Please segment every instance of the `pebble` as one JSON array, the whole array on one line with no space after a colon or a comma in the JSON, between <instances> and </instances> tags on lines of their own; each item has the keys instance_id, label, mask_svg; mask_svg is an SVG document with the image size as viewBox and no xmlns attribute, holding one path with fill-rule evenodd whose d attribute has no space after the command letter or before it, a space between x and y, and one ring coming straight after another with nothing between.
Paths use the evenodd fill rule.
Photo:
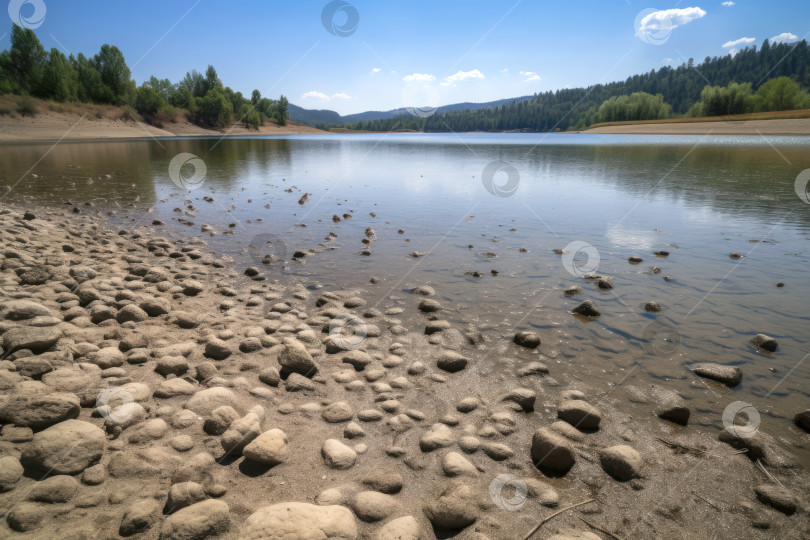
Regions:
<instances>
[{"instance_id":1,"label":"pebble","mask_svg":"<svg viewBox=\"0 0 810 540\"><path fill-rule=\"evenodd\" d=\"M287 435L281 429L275 428L263 433L249 443L243 450L243 455L249 460L266 465L273 466L283 463L287 460L289 453L289 448Z\"/></svg>"},{"instance_id":2,"label":"pebble","mask_svg":"<svg viewBox=\"0 0 810 540\"><path fill-rule=\"evenodd\" d=\"M529 331L520 331L515 334L513 339L514 343L520 346L528 348L533 349L537 348L541 343L541 338L537 333Z\"/></svg>"},{"instance_id":3,"label":"pebble","mask_svg":"<svg viewBox=\"0 0 810 540\"><path fill-rule=\"evenodd\" d=\"M473 491L469 486L457 480L452 480L441 488L436 498L429 501L424 507L424 513L436 529L443 530L458 530L471 525L477 520L478 512L475 504Z\"/></svg>"},{"instance_id":4,"label":"pebble","mask_svg":"<svg viewBox=\"0 0 810 540\"><path fill-rule=\"evenodd\" d=\"M576 461L574 448L570 442L557 433L546 428L539 428L533 435L531 447L531 454L532 460L536 467L543 469L548 469L558 473L565 474L572 468Z\"/></svg>"},{"instance_id":5,"label":"pebble","mask_svg":"<svg viewBox=\"0 0 810 540\"><path fill-rule=\"evenodd\" d=\"M601 312L597 308L593 301L589 300L585 300L574 308L573 308L572 312L586 317L597 317L601 315Z\"/></svg>"},{"instance_id":6,"label":"pebble","mask_svg":"<svg viewBox=\"0 0 810 540\"><path fill-rule=\"evenodd\" d=\"M199 539L216 536L227 532L230 527L229 505L222 501L210 499L183 508L167 517L162 523L160 536L160 540L177 539Z\"/></svg>"},{"instance_id":7,"label":"pebble","mask_svg":"<svg viewBox=\"0 0 810 540\"><path fill-rule=\"evenodd\" d=\"M334 505L321 506L298 502L286 502L263 507L249 516L245 522L240 534L244 538L268 540L315 539L353 540L357 538L357 525L355 517L349 509L342 506Z\"/></svg>"},{"instance_id":8,"label":"pebble","mask_svg":"<svg viewBox=\"0 0 810 540\"><path fill-rule=\"evenodd\" d=\"M558 418L567 422L573 426L581 430L593 430L598 429L601 421L601 414L596 408L585 401L580 399L570 399L562 402L558 408L557 414Z\"/></svg>"},{"instance_id":9,"label":"pebble","mask_svg":"<svg viewBox=\"0 0 810 540\"><path fill-rule=\"evenodd\" d=\"M742 377L742 372L738 367L732 366L728 366L715 363L697 363L689 367L696 375L722 383L730 387L735 387L740 384Z\"/></svg>"},{"instance_id":10,"label":"pebble","mask_svg":"<svg viewBox=\"0 0 810 540\"><path fill-rule=\"evenodd\" d=\"M357 453L352 449L335 439L327 439L321 448L321 453L325 463L329 468L336 469L347 469L352 467L356 461Z\"/></svg>"},{"instance_id":11,"label":"pebble","mask_svg":"<svg viewBox=\"0 0 810 540\"><path fill-rule=\"evenodd\" d=\"M622 481L627 481L632 479L641 477L641 471L643 464L643 460L637 451L631 447L626 445L618 445L603 450L599 453L601 466L608 474L617 480Z\"/></svg>"}]
</instances>

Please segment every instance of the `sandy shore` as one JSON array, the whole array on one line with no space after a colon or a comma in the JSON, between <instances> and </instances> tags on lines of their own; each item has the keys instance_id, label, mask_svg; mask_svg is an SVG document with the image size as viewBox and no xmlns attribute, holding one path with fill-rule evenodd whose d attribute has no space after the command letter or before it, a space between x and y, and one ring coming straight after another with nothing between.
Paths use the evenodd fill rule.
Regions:
<instances>
[{"instance_id":1,"label":"sandy shore","mask_svg":"<svg viewBox=\"0 0 810 540\"><path fill-rule=\"evenodd\" d=\"M694 122L633 124L599 127L582 132L585 133L622 134L675 134L702 135L706 134L729 135L810 135L810 118L802 119L784 119L704 122Z\"/></svg>"},{"instance_id":2,"label":"sandy shore","mask_svg":"<svg viewBox=\"0 0 810 540\"><path fill-rule=\"evenodd\" d=\"M271 257L244 269L211 253L202 237L169 238L159 221L114 230L90 206L63 209L9 208L0 211L3 250L0 254L0 339L4 348L0 366L0 509L0 538L211 538L425 540L451 537L467 540L512 540L522 537L552 512L586 501L543 525L533 538L599 540L604 530L623 538L799 538L808 531L807 497L810 481L782 442L760 432L749 438L690 421L690 403L658 384L637 390L634 399L648 407L649 418L641 422L622 411L621 399L582 382L564 388L557 380L567 365L541 354L509 375L482 380L488 355L542 349L540 334L523 332L486 344L472 331L445 320L456 307L438 302L442 292L419 286L372 307L366 300L369 290L314 290L281 275ZM401 318L407 311L418 315L414 328Z\"/></svg>"},{"instance_id":3,"label":"sandy shore","mask_svg":"<svg viewBox=\"0 0 810 540\"><path fill-rule=\"evenodd\" d=\"M325 132L310 126L291 122L286 126L279 126L269 123L256 130L246 129L240 124L233 124L226 129L206 129L188 122L170 123L158 128L142 122L84 117L74 114L48 111L32 117L18 116L0 116L0 141L49 140L138 138L182 136L220 136L313 134Z\"/></svg>"}]
</instances>

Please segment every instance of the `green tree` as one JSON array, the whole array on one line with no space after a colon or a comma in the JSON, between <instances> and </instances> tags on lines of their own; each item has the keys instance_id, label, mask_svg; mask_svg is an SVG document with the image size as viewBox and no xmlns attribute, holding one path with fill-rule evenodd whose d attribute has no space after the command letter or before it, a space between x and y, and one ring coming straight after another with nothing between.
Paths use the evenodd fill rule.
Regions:
<instances>
[{"instance_id":1,"label":"green tree","mask_svg":"<svg viewBox=\"0 0 810 540\"><path fill-rule=\"evenodd\" d=\"M780 111L806 108L810 108L810 96L793 80L789 77L783 76L767 81L758 89L754 98L755 104L756 111Z\"/></svg>"},{"instance_id":2,"label":"green tree","mask_svg":"<svg viewBox=\"0 0 810 540\"><path fill-rule=\"evenodd\" d=\"M167 104L160 94L148 86L144 85L136 90L135 104L135 108L142 117L149 123L155 123L159 122L157 119L160 111L166 109Z\"/></svg>"},{"instance_id":3,"label":"green tree","mask_svg":"<svg viewBox=\"0 0 810 540\"><path fill-rule=\"evenodd\" d=\"M202 74L193 69L191 72L187 72L183 80L179 83L179 87L188 91L193 98L200 98L204 96L206 92L206 86L205 79Z\"/></svg>"},{"instance_id":4,"label":"green tree","mask_svg":"<svg viewBox=\"0 0 810 540\"><path fill-rule=\"evenodd\" d=\"M258 89L254 89L251 95L251 101L252 105L256 106L261 99L261 94L259 90Z\"/></svg>"},{"instance_id":5,"label":"green tree","mask_svg":"<svg viewBox=\"0 0 810 540\"><path fill-rule=\"evenodd\" d=\"M203 97L194 99L195 108L197 109L196 116L203 124L211 126L224 126L231 122L233 110L231 103L225 96L221 90L212 90Z\"/></svg>"},{"instance_id":6,"label":"green tree","mask_svg":"<svg viewBox=\"0 0 810 540\"><path fill-rule=\"evenodd\" d=\"M50 52L43 69L42 79L36 94L41 97L58 101L74 101L78 99L78 76L73 66L65 56L57 49L53 48Z\"/></svg>"},{"instance_id":7,"label":"green tree","mask_svg":"<svg viewBox=\"0 0 810 540\"><path fill-rule=\"evenodd\" d=\"M38 88L47 56L46 52L33 30L23 28L15 24L12 28L11 39L11 45L8 58L8 71L11 79L21 92L26 94L31 93Z\"/></svg>"},{"instance_id":8,"label":"green tree","mask_svg":"<svg viewBox=\"0 0 810 540\"><path fill-rule=\"evenodd\" d=\"M286 126L289 115L288 106L288 102L287 98L283 95L281 95L277 103L278 114L277 119L280 126Z\"/></svg>"},{"instance_id":9,"label":"green tree","mask_svg":"<svg viewBox=\"0 0 810 540\"><path fill-rule=\"evenodd\" d=\"M101 80L101 75L95 67L90 59L86 58L83 54L79 53L77 57L70 59L78 78L78 100L82 102L108 102L110 97L107 93L107 89Z\"/></svg>"},{"instance_id":10,"label":"green tree","mask_svg":"<svg viewBox=\"0 0 810 540\"><path fill-rule=\"evenodd\" d=\"M638 92L627 96L615 96L607 100L599 107L598 113L600 122L644 120L662 119L668 117L670 113L670 106L665 103L661 94L653 95L643 92ZM585 126L585 119L581 117L577 121L578 130Z\"/></svg>"},{"instance_id":11,"label":"green tree","mask_svg":"<svg viewBox=\"0 0 810 540\"><path fill-rule=\"evenodd\" d=\"M131 73L121 52L117 47L105 44L93 58L93 65L100 74L102 82L106 88L103 99L109 103L118 104L132 104L135 84L130 79Z\"/></svg>"},{"instance_id":12,"label":"green tree","mask_svg":"<svg viewBox=\"0 0 810 540\"><path fill-rule=\"evenodd\" d=\"M700 101L694 105L688 114L692 116L711 116L741 114L753 111L752 83L737 84L732 82L726 87L706 85L701 92Z\"/></svg>"}]
</instances>

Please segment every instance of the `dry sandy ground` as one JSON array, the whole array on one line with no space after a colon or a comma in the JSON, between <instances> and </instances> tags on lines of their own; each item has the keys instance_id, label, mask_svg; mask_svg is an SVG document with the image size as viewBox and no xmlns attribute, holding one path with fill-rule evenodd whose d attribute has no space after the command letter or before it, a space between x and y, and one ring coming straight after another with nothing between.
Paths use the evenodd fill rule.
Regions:
<instances>
[{"instance_id":1,"label":"dry sandy ground","mask_svg":"<svg viewBox=\"0 0 810 540\"><path fill-rule=\"evenodd\" d=\"M23 140L95 139L188 136L255 135L280 135L326 133L313 127L292 122L283 127L270 124L260 127L259 131L246 129L240 124L233 124L226 129L215 130L203 128L188 122L166 124L162 129L143 123L109 119L83 118L78 115L51 111L32 117L12 116L0 116L0 141Z\"/></svg>"},{"instance_id":2,"label":"dry sandy ground","mask_svg":"<svg viewBox=\"0 0 810 540\"><path fill-rule=\"evenodd\" d=\"M634 124L602 127L587 130L586 133L617 134L680 134L751 135L810 135L810 119L775 119L767 120L729 121L707 122Z\"/></svg>"}]
</instances>

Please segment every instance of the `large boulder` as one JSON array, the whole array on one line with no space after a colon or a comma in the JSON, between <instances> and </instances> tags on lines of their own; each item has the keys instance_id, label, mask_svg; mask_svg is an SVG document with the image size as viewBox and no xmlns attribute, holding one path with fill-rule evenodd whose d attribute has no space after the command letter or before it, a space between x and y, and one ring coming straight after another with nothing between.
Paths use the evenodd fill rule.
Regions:
<instances>
[{"instance_id":1,"label":"large boulder","mask_svg":"<svg viewBox=\"0 0 810 540\"><path fill-rule=\"evenodd\" d=\"M282 430L275 428L263 433L249 443L243 450L243 455L250 460L259 463L272 466L277 465L285 461L289 453L287 436Z\"/></svg>"},{"instance_id":2,"label":"large boulder","mask_svg":"<svg viewBox=\"0 0 810 540\"><path fill-rule=\"evenodd\" d=\"M33 439L23 451L22 460L23 465L54 474L77 474L99 461L104 450L106 439L104 431L91 423L70 419L50 427L34 435Z\"/></svg>"},{"instance_id":3,"label":"large boulder","mask_svg":"<svg viewBox=\"0 0 810 540\"><path fill-rule=\"evenodd\" d=\"M374 533L373 540L419 540L421 536L421 528L417 520L410 516L404 516L387 522L379 529Z\"/></svg>"},{"instance_id":4,"label":"large boulder","mask_svg":"<svg viewBox=\"0 0 810 540\"><path fill-rule=\"evenodd\" d=\"M305 503L285 502L261 508L247 518L242 534L242 538L254 540L288 540L297 539L330 540L357 540L357 528L356 521L350 510L341 506L319 506Z\"/></svg>"},{"instance_id":5,"label":"large boulder","mask_svg":"<svg viewBox=\"0 0 810 540\"><path fill-rule=\"evenodd\" d=\"M533 434L531 449L531 455L533 463L539 468L551 470L555 472L564 474L568 472L575 463L576 459L574 449L570 441L559 434L546 428L540 428Z\"/></svg>"},{"instance_id":6,"label":"large boulder","mask_svg":"<svg viewBox=\"0 0 810 540\"><path fill-rule=\"evenodd\" d=\"M601 414L596 408L585 401L580 399L569 399L561 403L558 409L558 418L565 421L581 430L591 430L598 429L601 419Z\"/></svg>"},{"instance_id":7,"label":"large boulder","mask_svg":"<svg viewBox=\"0 0 810 540\"><path fill-rule=\"evenodd\" d=\"M285 344L278 357L278 361L282 369L282 373L298 373L306 377L312 377L318 371L318 367L310 354L304 345L296 341L291 341Z\"/></svg>"},{"instance_id":8,"label":"large boulder","mask_svg":"<svg viewBox=\"0 0 810 540\"><path fill-rule=\"evenodd\" d=\"M74 419L78 417L80 410L80 399L73 393L53 393L44 395L18 394L12 395L3 405L0 409L0 423L12 424L23 427L29 427L35 431L41 430L69 419Z\"/></svg>"},{"instance_id":9,"label":"large boulder","mask_svg":"<svg viewBox=\"0 0 810 540\"><path fill-rule=\"evenodd\" d=\"M43 353L55 345L62 335L60 331L55 327L51 326L42 327L28 326L18 326L10 329L3 333L3 346L6 352L9 353L19 350L27 349L37 354Z\"/></svg>"},{"instance_id":10,"label":"large boulder","mask_svg":"<svg viewBox=\"0 0 810 540\"><path fill-rule=\"evenodd\" d=\"M206 500L179 510L165 519L161 528L160 540L199 540L219 535L227 531L230 525L229 507L225 502L217 500Z\"/></svg>"},{"instance_id":11,"label":"large boulder","mask_svg":"<svg viewBox=\"0 0 810 540\"><path fill-rule=\"evenodd\" d=\"M436 529L443 530L457 530L468 526L476 521L479 511L476 506L473 492L467 485L459 481L451 481L443 486L437 497L429 502L424 507L424 512Z\"/></svg>"},{"instance_id":12,"label":"large boulder","mask_svg":"<svg viewBox=\"0 0 810 540\"><path fill-rule=\"evenodd\" d=\"M52 316L53 312L46 307L38 303L28 300L17 299L15 300L5 300L0 306L0 319L16 321L32 319L39 316Z\"/></svg>"}]
</instances>

